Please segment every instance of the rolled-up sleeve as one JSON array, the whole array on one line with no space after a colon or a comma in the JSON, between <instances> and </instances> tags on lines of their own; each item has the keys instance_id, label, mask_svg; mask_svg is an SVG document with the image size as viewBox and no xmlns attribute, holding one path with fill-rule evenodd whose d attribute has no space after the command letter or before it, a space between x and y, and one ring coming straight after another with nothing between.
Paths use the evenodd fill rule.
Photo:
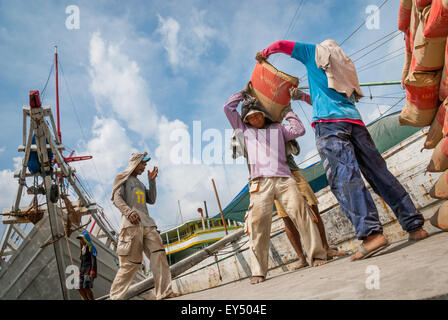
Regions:
<instances>
[{"instance_id":1,"label":"rolled-up sleeve","mask_svg":"<svg viewBox=\"0 0 448 320\"><path fill-rule=\"evenodd\" d=\"M305 134L305 130L304 126L302 122L297 116L294 112L291 111L286 114L285 120L289 121L289 125L282 125L281 128L285 141L289 141L297 138L304 135Z\"/></svg>"},{"instance_id":2,"label":"rolled-up sleeve","mask_svg":"<svg viewBox=\"0 0 448 320\"><path fill-rule=\"evenodd\" d=\"M239 104L243 99L243 95L239 92L232 95L225 104L223 108L226 115L233 129L240 129L244 131L246 127L241 118L240 114L236 110Z\"/></svg>"},{"instance_id":3,"label":"rolled-up sleeve","mask_svg":"<svg viewBox=\"0 0 448 320\"><path fill-rule=\"evenodd\" d=\"M147 202L150 204L154 204L156 201L157 194L156 181L155 179L152 179L148 177L149 185L149 189L146 189L146 196L148 200Z\"/></svg>"}]
</instances>

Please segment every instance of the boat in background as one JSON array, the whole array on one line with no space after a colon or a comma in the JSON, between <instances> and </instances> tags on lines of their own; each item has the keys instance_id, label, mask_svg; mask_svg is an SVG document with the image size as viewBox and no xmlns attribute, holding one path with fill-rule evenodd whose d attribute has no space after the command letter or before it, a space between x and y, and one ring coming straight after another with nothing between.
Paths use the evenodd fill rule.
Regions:
<instances>
[{"instance_id":1,"label":"boat in background","mask_svg":"<svg viewBox=\"0 0 448 320\"><path fill-rule=\"evenodd\" d=\"M231 233L244 227L241 222L229 220L230 219L224 220L227 228L224 228L223 220L220 218L213 218L211 219L196 219L190 220L180 225L160 233L162 238L169 264L172 265L182 260L198 251L203 249L223 238L226 234L226 230Z\"/></svg>"}]
</instances>

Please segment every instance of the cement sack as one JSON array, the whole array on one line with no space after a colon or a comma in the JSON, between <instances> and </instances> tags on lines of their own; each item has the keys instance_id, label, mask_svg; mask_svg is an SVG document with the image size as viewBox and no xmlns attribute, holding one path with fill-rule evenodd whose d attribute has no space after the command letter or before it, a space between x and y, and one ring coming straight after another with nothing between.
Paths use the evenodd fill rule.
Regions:
<instances>
[{"instance_id":1,"label":"cement sack","mask_svg":"<svg viewBox=\"0 0 448 320\"><path fill-rule=\"evenodd\" d=\"M431 149L435 148L440 141L445 135L443 132L446 114L447 101L444 101L439 107L436 115L433 120L428 133L424 146L425 149Z\"/></svg>"},{"instance_id":2,"label":"cement sack","mask_svg":"<svg viewBox=\"0 0 448 320\"><path fill-rule=\"evenodd\" d=\"M431 8L430 14L426 22L424 30L424 36L428 38L448 37L448 0L433 0Z\"/></svg>"},{"instance_id":3,"label":"cement sack","mask_svg":"<svg viewBox=\"0 0 448 320\"><path fill-rule=\"evenodd\" d=\"M414 72L409 74L405 81L406 95L406 103L399 118L400 124L418 127L422 127L430 125L436 114L439 104L439 87L441 75L441 71L435 72Z\"/></svg>"},{"instance_id":4,"label":"cement sack","mask_svg":"<svg viewBox=\"0 0 448 320\"><path fill-rule=\"evenodd\" d=\"M290 104L290 97L289 88L293 87L297 87L299 82L298 78L291 76L276 69L276 68L266 61L256 63L251 79L251 95L258 99L272 118L275 121L282 122L281 115L282 111L286 106Z\"/></svg>"},{"instance_id":5,"label":"cement sack","mask_svg":"<svg viewBox=\"0 0 448 320\"><path fill-rule=\"evenodd\" d=\"M404 88L405 82L405 80L409 74L410 70L410 67L412 59L412 53L408 52L405 52L405 58L404 65L402 70L401 83Z\"/></svg>"},{"instance_id":6,"label":"cement sack","mask_svg":"<svg viewBox=\"0 0 448 320\"><path fill-rule=\"evenodd\" d=\"M429 193L430 196L435 199L448 199L448 171L445 171L439 178L432 188L431 189Z\"/></svg>"},{"instance_id":7,"label":"cement sack","mask_svg":"<svg viewBox=\"0 0 448 320\"><path fill-rule=\"evenodd\" d=\"M413 0L413 3L411 11L411 16L409 28L410 36L410 45L412 49L414 46L414 41L417 31L419 25L421 20L421 14L417 9L417 7L415 3L415 0Z\"/></svg>"},{"instance_id":8,"label":"cement sack","mask_svg":"<svg viewBox=\"0 0 448 320\"><path fill-rule=\"evenodd\" d=\"M440 101L444 101L447 96L448 98L448 41L447 44L445 54L445 62L442 74L439 91L439 97Z\"/></svg>"},{"instance_id":9,"label":"cement sack","mask_svg":"<svg viewBox=\"0 0 448 320\"><path fill-rule=\"evenodd\" d=\"M402 71L401 83L404 88L405 79L407 78L407 77L409 73L412 59L412 48L410 45L410 30L408 29L405 33L404 37L405 41L405 58L404 65Z\"/></svg>"},{"instance_id":10,"label":"cement sack","mask_svg":"<svg viewBox=\"0 0 448 320\"><path fill-rule=\"evenodd\" d=\"M448 136L448 112L445 112L445 114L443 126L442 131L443 137ZM448 97L444 100L443 105L445 105L447 109L448 107Z\"/></svg>"},{"instance_id":11,"label":"cement sack","mask_svg":"<svg viewBox=\"0 0 448 320\"><path fill-rule=\"evenodd\" d=\"M399 14L398 17L398 27L400 31L406 32L408 29L410 25L412 6L412 0L400 0Z\"/></svg>"},{"instance_id":12,"label":"cement sack","mask_svg":"<svg viewBox=\"0 0 448 320\"><path fill-rule=\"evenodd\" d=\"M415 3L416 5L419 10L423 10L426 7L430 5L431 5L432 1L433 0L416 0Z\"/></svg>"},{"instance_id":13,"label":"cement sack","mask_svg":"<svg viewBox=\"0 0 448 320\"><path fill-rule=\"evenodd\" d=\"M437 145L435 149L434 150L432 157L429 164L427 168L427 171L432 172L442 172L448 169L448 138L444 137Z\"/></svg>"},{"instance_id":14,"label":"cement sack","mask_svg":"<svg viewBox=\"0 0 448 320\"><path fill-rule=\"evenodd\" d=\"M430 7L426 7L423 11L422 15L423 19L419 25L416 32L412 51L413 55L413 60L411 63L411 71L433 71L442 69L444 65L445 61L446 37L434 38L428 38L424 36L424 29L425 23L430 12Z\"/></svg>"},{"instance_id":15,"label":"cement sack","mask_svg":"<svg viewBox=\"0 0 448 320\"><path fill-rule=\"evenodd\" d=\"M448 201L445 201L437 211L430 219L430 222L433 226L438 228L444 231L448 231Z\"/></svg>"}]
</instances>

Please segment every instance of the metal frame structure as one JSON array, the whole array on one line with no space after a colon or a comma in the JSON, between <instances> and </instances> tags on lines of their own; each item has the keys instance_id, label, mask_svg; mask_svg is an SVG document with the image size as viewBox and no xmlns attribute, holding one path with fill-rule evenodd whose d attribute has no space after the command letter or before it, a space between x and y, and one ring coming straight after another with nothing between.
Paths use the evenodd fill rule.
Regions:
<instances>
[{"instance_id":1,"label":"metal frame structure","mask_svg":"<svg viewBox=\"0 0 448 320\"><path fill-rule=\"evenodd\" d=\"M26 184L26 178L39 176L43 178L46 200L46 207L45 214L48 213L51 229L51 239L57 264L63 299L67 299L67 290L65 286L65 265L62 244L57 240L67 236L64 229L58 221L59 217L56 208L57 204L51 201L50 191L54 179L63 177L79 198L79 203L77 207L79 214L90 214L95 221L96 229L93 235L99 238L106 238L106 245L115 249L117 241L115 233L101 211L99 212L97 205L83 190L82 186L76 176L74 168L68 165L62 154L64 147L61 142L50 107L37 107L23 106L23 145L18 146L18 151L25 153L21 169L14 174L19 183L17 194L14 204L10 211L3 212L3 223L8 225L0 245L0 268L4 266L6 259L17 251L18 247L15 243L14 238L24 240L28 236L18 224L31 222L24 214L24 209L19 207L21 202L23 189ZM31 151L37 152L41 171L34 175L26 171L30 157ZM58 168L53 169L49 156L50 150L53 154ZM35 144L32 144L33 134L35 138ZM29 119L29 128L27 131L28 117Z\"/></svg>"}]
</instances>

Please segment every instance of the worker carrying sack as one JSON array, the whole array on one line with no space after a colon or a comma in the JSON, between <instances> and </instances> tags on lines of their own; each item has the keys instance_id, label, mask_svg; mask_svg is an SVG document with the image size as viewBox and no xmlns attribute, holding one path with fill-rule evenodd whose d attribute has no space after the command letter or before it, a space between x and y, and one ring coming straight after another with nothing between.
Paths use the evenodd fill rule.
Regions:
<instances>
[{"instance_id":1,"label":"worker carrying sack","mask_svg":"<svg viewBox=\"0 0 448 320\"><path fill-rule=\"evenodd\" d=\"M281 116L283 109L290 104L291 97L290 96L289 88L298 86L299 79L278 70L276 68L266 61L261 61L256 64L251 78L250 95L256 98L264 107L271 117L274 122L280 122L283 120Z\"/></svg>"}]
</instances>

